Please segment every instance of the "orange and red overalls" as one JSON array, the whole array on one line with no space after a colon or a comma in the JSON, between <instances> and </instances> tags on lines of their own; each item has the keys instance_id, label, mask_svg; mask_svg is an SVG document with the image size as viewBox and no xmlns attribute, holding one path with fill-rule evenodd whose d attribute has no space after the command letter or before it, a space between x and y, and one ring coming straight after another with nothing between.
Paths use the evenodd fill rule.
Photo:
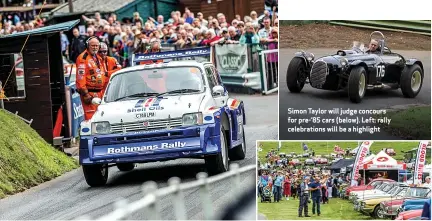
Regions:
<instances>
[{"instance_id":1,"label":"orange and red overalls","mask_svg":"<svg viewBox=\"0 0 432 221\"><path fill-rule=\"evenodd\" d=\"M114 57L106 56L106 58L103 62L105 70L106 70L106 74L105 75L106 79L104 89L104 93L106 89L109 82L109 80L112 74L121 69L122 67Z\"/></svg>"},{"instance_id":2,"label":"orange and red overalls","mask_svg":"<svg viewBox=\"0 0 432 221\"><path fill-rule=\"evenodd\" d=\"M102 58L98 55L92 55L86 50L78 56L76 62L77 71L76 76L76 82L77 90L80 95L84 112L85 121L91 119L93 115L96 111L98 106L91 103L92 98L97 97L102 99L103 93L105 89L107 78L105 73L106 71L102 62Z\"/></svg>"}]
</instances>

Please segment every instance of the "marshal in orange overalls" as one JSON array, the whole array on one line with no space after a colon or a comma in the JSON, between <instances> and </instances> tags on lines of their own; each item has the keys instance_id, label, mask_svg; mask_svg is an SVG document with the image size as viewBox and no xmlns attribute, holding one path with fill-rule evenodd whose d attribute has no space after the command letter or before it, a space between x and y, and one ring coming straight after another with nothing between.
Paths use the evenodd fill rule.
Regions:
<instances>
[{"instance_id":1,"label":"marshal in orange overalls","mask_svg":"<svg viewBox=\"0 0 432 221\"><path fill-rule=\"evenodd\" d=\"M104 60L102 57L103 61L104 67L106 71L106 76L105 74L106 79L104 89L104 93L106 89L112 74L121 69L122 68L121 66L114 57L106 56Z\"/></svg>"},{"instance_id":2,"label":"marshal in orange overalls","mask_svg":"<svg viewBox=\"0 0 432 221\"><path fill-rule=\"evenodd\" d=\"M80 95L84 111L85 120L91 119L93 115L96 111L98 106L91 103L93 98L97 97L102 99L103 93L105 89L107 78L105 73L106 71L102 62L102 58L98 55L92 55L87 49L79 55L76 61L77 72L76 77L76 82L77 90Z\"/></svg>"}]
</instances>

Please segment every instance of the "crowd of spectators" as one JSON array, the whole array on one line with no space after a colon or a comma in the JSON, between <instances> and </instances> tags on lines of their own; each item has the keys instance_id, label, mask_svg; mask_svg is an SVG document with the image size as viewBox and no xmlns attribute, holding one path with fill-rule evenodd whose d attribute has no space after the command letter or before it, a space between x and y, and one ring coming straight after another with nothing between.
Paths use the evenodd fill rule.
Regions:
<instances>
[{"instance_id":1,"label":"crowd of spectators","mask_svg":"<svg viewBox=\"0 0 432 221\"><path fill-rule=\"evenodd\" d=\"M168 19L159 14L156 19L149 17L145 19L141 17L139 13L135 11L131 23L123 24L117 20L116 14L111 14L106 20L98 13L95 14L94 18L82 17L86 23L86 34L81 36L77 28L73 30L74 37L69 41L64 36L62 41L65 46L69 45L69 55L71 60L74 61L84 46L85 39L91 36L96 36L108 45L109 49L109 55L114 57L125 67L130 65L130 58L133 53L145 53L148 51L159 51L162 45L168 44L177 48L208 46L213 46L217 44L236 44L238 43L257 44L261 43L273 49L277 49L278 37L278 19L276 13L265 10L259 18L258 12L252 11L249 16L242 18L238 15L231 21L227 21L226 16L220 13L213 17L212 15L205 17L203 13L199 12L195 14L186 8L182 16L181 11L173 11ZM66 46L64 50L68 50Z\"/></svg>"},{"instance_id":2,"label":"crowd of spectators","mask_svg":"<svg viewBox=\"0 0 432 221\"><path fill-rule=\"evenodd\" d=\"M23 14L16 13L12 14L4 14L0 12L0 36L2 36L16 33L35 29L44 26L45 18L41 18L37 15L34 19L30 17L30 21L29 18L23 18Z\"/></svg>"},{"instance_id":3,"label":"crowd of spectators","mask_svg":"<svg viewBox=\"0 0 432 221\"><path fill-rule=\"evenodd\" d=\"M261 12L252 11L249 15L243 17L236 15L231 21L227 21L227 16L222 13L214 15L205 15L201 12L195 13L186 8L183 14L179 11L172 11L169 18L160 15L155 18L150 17L144 18L137 12L133 13L133 17L125 22L118 20L116 14L103 16L99 13L95 13L94 17L81 16L85 24L85 33L80 32L78 28L73 28L71 38L65 33L61 33L62 54L74 63L79 54L85 50L85 40L92 36L96 36L108 45L108 55L114 57L124 67L130 66L132 53L146 53L152 51L160 51L163 45L169 45L177 49L190 47L211 46L218 44L251 44L254 48L273 49L278 49L278 30L277 1L273 0L265 6ZM43 26L44 20L37 17L33 22L24 23L17 17L2 18L0 13L0 19L4 25L0 25L0 36L33 29ZM273 75L277 75L277 55L267 55L268 69L272 68ZM273 80L269 80L269 84L278 78L272 75Z\"/></svg>"}]
</instances>

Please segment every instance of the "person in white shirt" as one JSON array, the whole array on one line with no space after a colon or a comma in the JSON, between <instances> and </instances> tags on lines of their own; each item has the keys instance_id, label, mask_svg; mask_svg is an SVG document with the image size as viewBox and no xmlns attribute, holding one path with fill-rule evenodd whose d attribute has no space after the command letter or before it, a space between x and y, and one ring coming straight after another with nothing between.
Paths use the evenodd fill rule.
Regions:
<instances>
[{"instance_id":1,"label":"person in white shirt","mask_svg":"<svg viewBox=\"0 0 432 221\"><path fill-rule=\"evenodd\" d=\"M424 187L427 187L432 188L432 186L430 176L427 176L425 179L425 183L424 183L420 186Z\"/></svg>"}]
</instances>

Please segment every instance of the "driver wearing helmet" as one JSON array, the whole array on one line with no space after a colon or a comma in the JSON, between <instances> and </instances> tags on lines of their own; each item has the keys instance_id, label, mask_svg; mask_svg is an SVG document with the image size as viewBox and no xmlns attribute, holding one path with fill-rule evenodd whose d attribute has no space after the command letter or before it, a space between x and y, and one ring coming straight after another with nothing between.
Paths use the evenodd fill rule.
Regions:
<instances>
[{"instance_id":1,"label":"driver wearing helmet","mask_svg":"<svg viewBox=\"0 0 432 221\"><path fill-rule=\"evenodd\" d=\"M380 49L378 41L374 39L373 38L370 42L369 46L369 50L368 48L367 53L379 53L380 51Z\"/></svg>"}]
</instances>

